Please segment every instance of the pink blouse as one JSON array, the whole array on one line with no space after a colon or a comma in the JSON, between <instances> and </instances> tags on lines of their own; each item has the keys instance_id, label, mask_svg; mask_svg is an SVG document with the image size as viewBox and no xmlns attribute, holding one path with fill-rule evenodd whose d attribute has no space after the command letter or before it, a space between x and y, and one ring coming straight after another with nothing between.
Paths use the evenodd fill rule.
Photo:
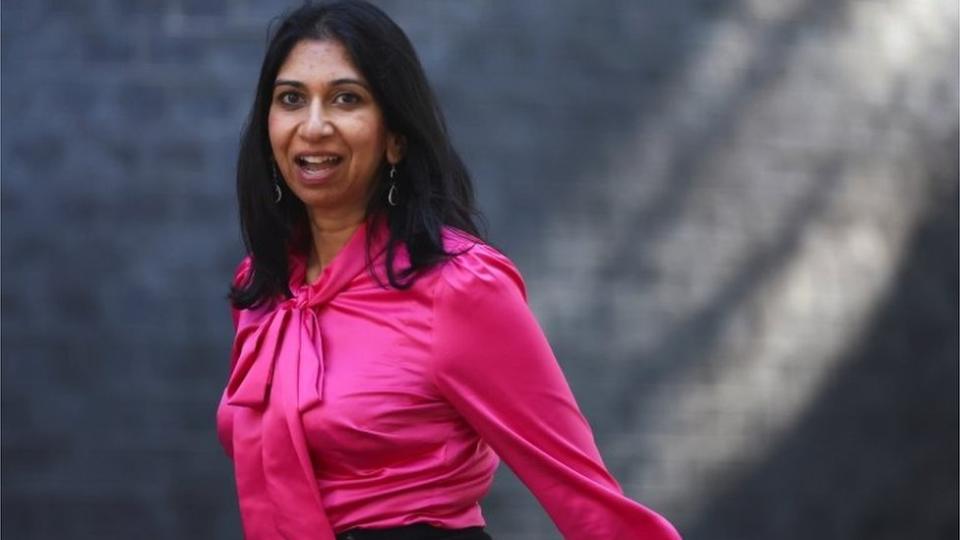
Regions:
<instances>
[{"instance_id":1,"label":"pink blouse","mask_svg":"<svg viewBox=\"0 0 960 540\"><path fill-rule=\"evenodd\" d=\"M446 250L463 253L423 274L408 291L380 287L366 269L366 240L370 236L374 267L382 279L386 228L363 224L313 284L305 284L305 259L292 255L290 289L295 295L252 310L233 311L236 333L229 379L217 412L218 436L235 467L237 490L245 537L251 540L286 538L332 540L336 533L355 527L386 528L421 522L449 529L486 525L478 502L488 492L501 457L539 500L566 539L679 539L678 533L664 518L626 497L604 465L589 428L541 330L526 303L523 280L511 261L494 249L454 229L444 229ZM235 279L244 280L251 266L245 258ZM403 250L398 253L397 268L407 266Z\"/></svg>"}]
</instances>

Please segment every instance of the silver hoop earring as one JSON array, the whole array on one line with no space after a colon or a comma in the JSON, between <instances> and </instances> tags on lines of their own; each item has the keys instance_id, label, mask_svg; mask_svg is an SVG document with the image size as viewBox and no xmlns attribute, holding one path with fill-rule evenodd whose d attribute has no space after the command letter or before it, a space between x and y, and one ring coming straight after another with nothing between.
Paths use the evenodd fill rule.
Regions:
<instances>
[{"instance_id":1,"label":"silver hoop earring","mask_svg":"<svg viewBox=\"0 0 960 540\"><path fill-rule=\"evenodd\" d=\"M272 165L272 176L274 183L275 197L274 202L279 203L282 198L282 191L279 184L278 176L278 172L275 162Z\"/></svg>"},{"instance_id":2,"label":"silver hoop earring","mask_svg":"<svg viewBox=\"0 0 960 540\"><path fill-rule=\"evenodd\" d=\"M396 173L397 173L395 165L391 165L391 168L389 172L389 177L391 180L391 184L388 193L387 200L390 206L396 207L397 205L396 197L398 192L398 189L395 180Z\"/></svg>"}]
</instances>

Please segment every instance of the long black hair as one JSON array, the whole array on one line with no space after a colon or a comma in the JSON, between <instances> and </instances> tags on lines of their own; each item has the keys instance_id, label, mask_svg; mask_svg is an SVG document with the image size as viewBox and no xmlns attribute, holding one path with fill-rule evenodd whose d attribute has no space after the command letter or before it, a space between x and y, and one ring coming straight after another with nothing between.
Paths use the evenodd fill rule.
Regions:
<instances>
[{"instance_id":1,"label":"long black hair","mask_svg":"<svg viewBox=\"0 0 960 540\"><path fill-rule=\"evenodd\" d=\"M240 220L245 247L252 260L252 271L244 282L232 285L229 297L236 309L248 308L281 294L290 297L288 251L307 249L309 234L306 210L302 202L285 188L279 204L274 202L276 196L272 172L272 155L267 126L274 81L281 65L295 45L302 40L333 40L344 46L354 64L368 82L381 109L388 129L405 140L403 158L397 167L401 196L396 207L386 204L387 184L384 166L380 167L366 215L369 222L386 219L389 231L385 261L388 285L400 289L408 288L420 272L452 256L442 247L441 226L450 225L482 239L474 219L481 217L475 206L473 189L468 172L450 142L442 114L418 58L407 36L383 11L362 0L315 4L309 3L285 15L271 37L261 67L254 102L242 134L237 167L237 185ZM399 271L393 267L399 245L406 247L411 265Z\"/></svg>"}]
</instances>

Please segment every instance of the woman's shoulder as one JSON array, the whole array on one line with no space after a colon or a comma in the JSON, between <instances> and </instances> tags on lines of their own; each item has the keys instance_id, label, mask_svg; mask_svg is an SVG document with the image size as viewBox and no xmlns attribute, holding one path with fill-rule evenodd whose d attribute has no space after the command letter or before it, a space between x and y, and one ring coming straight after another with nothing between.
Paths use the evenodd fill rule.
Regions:
<instances>
[{"instance_id":1,"label":"woman's shoulder","mask_svg":"<svg viewBox=\"0 0 960 540\"><path fill-rule=\"evenodd\" d=\"M452 256L443 263L439 273L442 282L449 288L460 293L475 294L488 293L496 290L504 292L518 291L524 300L526 299L526 287L520 272L512 260L499 249L468 233L452 227L444 227L443 234L444 249Z\"/></svg>"},{"instance_id":2,"label":"woman's shoulder","mask_svg":"<svg viewBox=\"0 0 960 540\"><path fill-rule=\"evenodd\" d=\"M246 283L250 276L252 271L252 261L250 255L244 256L235 269L232 283L234 287L239 287Z\"/></svg>"}]
</instances>

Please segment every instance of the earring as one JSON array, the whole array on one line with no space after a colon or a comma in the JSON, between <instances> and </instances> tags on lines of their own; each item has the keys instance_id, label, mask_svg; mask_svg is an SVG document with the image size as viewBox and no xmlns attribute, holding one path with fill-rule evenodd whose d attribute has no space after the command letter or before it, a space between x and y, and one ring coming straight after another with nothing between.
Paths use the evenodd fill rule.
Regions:
<instances>
[{"instance_id":1,"label":"earring","mask_svg":"<svg viewBox=\"0 0 960 540\"><path fill-rule=\"evenodd\" d=\"M397 172L395 164L391 164L391 168L389 172L389 176L391 183L388 193L387 200L390 206L397 206L396 198L398 191L397 186L395 181L395 177Z\"/></svg>"},{"instance_id":2,"label":"earring","mask_svg":"<svg viewBox=\"0 0 960 540\"><path fill-rule=\"evenodd\" d=\"M274 184L275 196L274 202L279 203L282 198L282 191L279 184L278 176L278 172L275 162L272 165L272 176Z\"/></svg>"}]
</instances>

